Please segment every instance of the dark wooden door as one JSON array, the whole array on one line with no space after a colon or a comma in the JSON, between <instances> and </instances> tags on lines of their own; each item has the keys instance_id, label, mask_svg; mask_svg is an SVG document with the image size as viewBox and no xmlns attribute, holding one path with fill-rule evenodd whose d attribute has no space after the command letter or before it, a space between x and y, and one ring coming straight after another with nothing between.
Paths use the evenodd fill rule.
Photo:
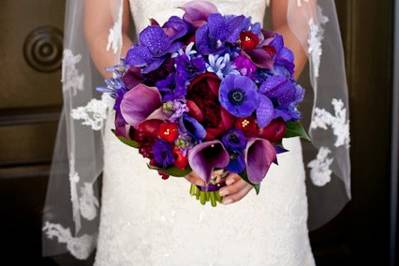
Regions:
<instances>
[{"instance_id":1,"label":"dark wooden door","mask_svg":"<svg viewBox=\"0 0 399 266\"><path fill-rule=\"evenodd\" d=\"M344 42L351 109L351 149L352 171L352 200L341 214L333 221L323 228L312 233L311 238L315 255L319 265L388 265L389 251L389 214L390 150L392 79L393 2L392 0L381 1L362 0L336 0Z\"/></svg>"},{"instance_id":2,"label":"dark wooden door","mask_svg":"<svg viewBox=\"0 0 399 266\"><path fill-rule=\"evenodd\" d=\"M45 196L48 174L61 104L60 69L62 57L62 35L64 16L64 0L1 0L0 5L0 149L0 233L2 237L1 246L1 265L30 265L53 265L51 261L41 259L41 212Z\"/></svg>"},{"instance_id":3,"label":"dark wooden door","mask_svg":"<svg viewBox=\"0 0 399 266\"><path fill-rule=\"evenodd\" d=\"M62 50L62 34L64 15L64 0L1 0L0 5L0 188L0 232L2 237L1 264L5 261L10 260L6 265L16 265L24 262L41 265L56 265L54 261L41 259L41 211L45 196L48 174L61 102L60 69ZM353 165L353 200L337 218L325 227L311 233L312 246L318 265L387 265L388 258L389 216L389 178L390 100L392 89L392 47L393 1L353 0L336 0L337 4L346 54L347 71L350 89L352 149L351 154ZM76 261L69 259L61 265L80 265Z\"/></svg>"}]
</instances>

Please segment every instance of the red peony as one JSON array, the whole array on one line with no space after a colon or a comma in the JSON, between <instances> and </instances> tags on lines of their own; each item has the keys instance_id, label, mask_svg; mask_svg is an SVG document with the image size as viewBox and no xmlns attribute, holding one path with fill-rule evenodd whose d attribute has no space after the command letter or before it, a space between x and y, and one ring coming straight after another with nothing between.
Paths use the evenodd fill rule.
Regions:
<instances>
[{"instance_id":1,"label":"red peony","mask_svg":"<svg viewBox=\"0 0 399 266\"><path fill-rule=\"evenodd\" d=\"M203 125L207 132L205 139L208 140L212 140L218 137L233 125L233 117L221 107L218 98L220 80L216 74L207 72L198 76L192 80L188 88L187 94L189 113L192 117L196 118Z\"/></svg>"}]
</instances>

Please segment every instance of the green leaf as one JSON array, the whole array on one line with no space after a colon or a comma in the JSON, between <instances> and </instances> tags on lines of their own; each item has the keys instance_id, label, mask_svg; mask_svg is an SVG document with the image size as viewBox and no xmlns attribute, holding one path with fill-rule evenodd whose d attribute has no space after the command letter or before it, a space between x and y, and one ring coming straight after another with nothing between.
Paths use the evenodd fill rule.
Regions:
<instances>
[{"instance_id":1,"label":"green leaf","mask_svg":"<svg viewBox=\"0 0 399 266\"><path fill-rule=\"evenodd\" d=\"M126 138L122 136L118 136L115 134L115 130L112 130L112 131L118 139L124 143L125 144L134 148L139 148L140 146L140 144L136 141L129 139Z\"/></svg>"},{"instance_id":2,"label":"green leaf","mask_svg":"<svg viewBox=\"0 0 399 266\"><path fill-rule=\"evenodd\" d=\"M302 125L299 121L291 121L287 123L287 129L284 138L298 137L296 136L298 136L310 142L312 141Z\"/></svg>"},{"instance_id":3,"label":"green leaf","mask_svg":"<svg viewBox=\"0 0 399 266\"><path fill-rule=\"evenodd\" d=\"M181 169L175 166L172 166L166 169L155 166L148 164L147 165L149 169L159 170L171 176L178 177L183 177L190 173L193 170L189 167L184 168L186 169Z\"/></svg>"},{"instance_id":4,"label":"green leaf","mask_svg":"<svg viewBox=\"0 0 399 266\"><path fill-rule=\"evenodd\" d=\"M260 184L253 184L253 183L249 181L248 176L246 171L244 170L243 172L239 174L244 181L245 181L254 187L255 190L257 195L259 194L260 190Z\"/></svg>"}]
</instances>

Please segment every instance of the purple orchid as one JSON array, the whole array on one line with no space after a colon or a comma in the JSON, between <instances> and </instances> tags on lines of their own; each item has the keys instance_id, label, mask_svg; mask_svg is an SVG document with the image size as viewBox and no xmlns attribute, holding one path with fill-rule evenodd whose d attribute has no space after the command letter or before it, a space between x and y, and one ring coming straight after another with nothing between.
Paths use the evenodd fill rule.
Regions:
<instances>
[{"instance_id":1,"label":"purple orchid","mask_svg":"<svg viewBox=\"0 0 399 266\"><path fill-rule=\"evenodd\" d=\"M244 155L246 166L246 170L249 181L254 184L259 184L263 180L267 173L271 165L276 159L276 151L274 147L268 140L259 138L251 138L248 142Z\"/></svg>"},{"instance_id":2,"label":"purple orchid","mask_svg":"<svg viewBox=\"0 0 399 266\"><path fill-rule=\"evenodd\" d=\"M185 36L188 32L189 31L189 27L185 21L179 17L175 16L171 16L167 22L166 21L162 27L162 28L167 36L169 37L170 41L174 41Z\"/></svg>"},{"instance_id":3,"label":"purple orchid","mask_svg":"<svg viewBox=\"0 0 399 266\"><path fill-rule=\"evenodd\" d=\"M219 96L219 100L221 104L228 112L237 117L248 117L258 108L259 104L259 97L256 84L250 79L248 77L235 75L228 75L220 84Z\"/></svg>"},{"instance_id":4,"label":"purple orchid","mask_svg":"<svg viewBox=\"0 0 399 266\"><path fill-rule=\"evenodd\" d=\"M238 40L241 32L249 28L250 24L250 19L243 16L223 16L219 13L215 13L208 16L208 23L200 27L196 32L196 46L199 52L204 55L222 53L227 48L225 43L229 43L233 44Z\"/></svg>"},{"instance_id":5,"label":"purple orchid","mask_svg":"<svg viewBox=\"0 0 399 266\"><path fill-rule=\"evenodd\" d=\"M212 173L215 168L225 168L229 163L229 155L221 142L217 140L209 141L198 144L191 149L188 154L188 158L189 164L192 170L197 173L199 177L207 183L210 181Z\"/></svg>"},{"instance_id":6,"label":"purple orchid","mask_svg":"<svg viewBox=\"0 0 399 266\"><path fill-rule=\"evenodd\" d=\"M297 104L303 100L304 94L304 89L300 86L294 81L284 76L271 76L262 83L259 89L260 93L268 97L274 104L274 118L280 117L286 121L294 120L298 120L300 117L300 112L296 109Z\"/></svg>"},{"instance_id":7,"label":"purple orchid","mask_svg":"<svg viewBox=\"0 0 399 266\"><path fill-rule=\"evenodd\" d=\"M197 28L205 24L207 21L208 16L213 13L217 13L217 9L215 5L207 1L191 1L184 4L182 8L185 12L183 16L183 20L189 23L193 26Z\"/></svg>"},{"instance_id":8,"label":"purple orchid","mask_svg":"<svg viewBox=\"0 0 399 266\"><path fill-rule=\"evenodd\" d=\"M182 45L180 42L175 42L174 39L176 36L169 37L161 27L156 25L152 25L154 26L149 26L142 31L139 36L139 43L131 48L128 52L126 58L126 63L131 66L141 67L143 73L148 73L155 70L159 68L166 59L168 54L173 53L180 49ZM174 33L177 35L181 35L181 33Z\"/></svg>"},{"instance_id":9,"label":"purple orchid","mask_svg":"<svg viewBox=\"0 0 399 266\"><path fill-rule=\"evenodd\" d=\"M171 166L174 164L175 160L173 152L173 149L172 145L167 142L160 139L158 139L153 143L152 148L152 152L155 163L158 167L166 168Z\"/></svg>"},{"instance_id":10,"label":"purple orchid","mask_svg":"<svg viewBox=\"0 0 399 266\"><path fill-rule=\"evenodd\" d=\"M294 56L293 52L284 46L284 40L281 34L270 32L264 32L265 38L263 45L273 48L274 54L273 58L274 64L273 70L276 74L285 75L289 77L293 76L295 66L294 61Z\"/></svg>"},{"instance_id":11,"label":"purple orchid","mask_svg":"<svg viewBox=\"0 0 399 266\"><path fill-rule=\"evenodd\" d=\"M157 89L153 87L149 87L143 84L139 84L124 94L122 99L120 103L120 110L122 116L129 125L136 127L138 124L147 119L158 119L165 120L167 117L162 111L161 95Z\"/></svg>"},{"instance_id":12,"label":"purple orchid","mask_svg":"<svg viewBox=\"0 0 399 266\"><path fill-rule=\"evenodd\" d=\"M161 81L156 82L156 86L161 94L162 96L162 102L165 102L181 98L185 96L186 95L186 91L185 80L181 78L179 78L175 73L171 73L163 80L159 80Z\"/></svg>"}]
</instances>

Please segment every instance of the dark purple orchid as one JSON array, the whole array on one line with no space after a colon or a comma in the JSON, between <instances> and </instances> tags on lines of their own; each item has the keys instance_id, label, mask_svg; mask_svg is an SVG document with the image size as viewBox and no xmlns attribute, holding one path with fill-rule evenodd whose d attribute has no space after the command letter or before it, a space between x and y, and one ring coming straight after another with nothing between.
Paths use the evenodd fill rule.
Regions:
<instances>
[{"instance_id":1,"label":"dark purple orchid","mask_svg":"<svg viewBox=\"0 0 399 266\"><path fill-rule=\"evenodd\" d=\"M257 123L260 128L263 128L267 126L271 122L274 117L275 119L275 112L274 107L272 102L267 96L260 94L259 97L259 105L257 109L256 108L256 113Z\"/></svg>"},{"instance_id":2,"label":"dark purple orchid","mask_svg":"<svg viewBox=\"0 0 399 266\"><path fill-rule=\"evenodd\" d=\"M176 75L185 82L190 80L196 76L197 75L203 73L206 69L206 64L204 59L202 56L192 57L191 57L184 53L180 55L175 58L176 68Z\"/></svg>"},{"instance_id":3,"label":"dark purple orchid","mask_svg":"<svg viewBox=\"0 0 399 266\"><path fill-rule=\"evenodd\" d=\"M158 139L153 143L152 148L152 153L153 157L152 157L155 162L156 166L160 167L165 168L169 167L173 165L175 161L175 158L173 153L173 149L172 145L165 141L160 139Z\"/></svg>"},{"instance_id":4,"label":"dark purple orchid","mask_svg":"<svg viewBox=\"0 0 399 266\"><path fill-rule=\"evenodd\" d=\"M191 1L184 4L182 8L185 12L183 16L183 20L189 23L193 26L197 28L205 24L207 21L208 16L213 13L217 13L217 9L215 5L207 1Z\"/></svg>"},{"instance_id":5,"label":"dark purple orchid","mask_svg":"<svg viewBox=\"0 0 399 266\"><path fill-rule=\"evenodd\" d=\"M303 88L294 81L284 76L271 76L262 83L259 89L260 93L266 96L273 102L275 110L274 111L274 118L280 117L287 121L293 120L297 120L300 118L300 114L296 107L298 103L303 100L304 92Z\"/></svg>"},{"instance_id":6,"label":"dark purple orchid","mask_svg":"<svg viewBox=\"0 0 399 266\"><path fill-rule=\"evenodd\" d=\"M165 33L169 38L172 42L183 37L188 33L189 29L189 27L185 21L179 17L175 16L171 16L168 21L163 24L162 28Z\"/></svg>"},{"instance_id":7,"label":"dark purple orchid","mask_svg":"<svg viewBox=\"0 0 399 266\"><path fill-rule=\"evenodd\" d=\"M162 96L162 102L173 101L171 100L179 99L185 96L186 92L185 79L179 78L175 73L171 73L163 80L156 82L156 86L158 89Z\"/></svg>"},{"instance_id":8,"label":"dark purple orchid","mask_svg":"<svg viewBox=\"0 0 399 266\"><path fill-rule=\"evenodd\" d=\"M192 170L197 173L199 177L207 183L210 181L212 173L215 168L225 168L229 163L229 155L221 142L217 140L209 141L198 144L191 149L188 154L188 158L189 164Z\"/></svg>"},{"instance_id":9,"label":"dark purple orchid","mask_svg":"<svg viewBox=\"0 0 399 266\"><path fill-rule=\"evenodd\" d=\"M291 50L284 46L284 41L282 35L277 33L269 32L264 32L265 38L263 45L267 45L265 46L271 48L273 56L274 64L273 69L275 73L292 77L294 70L295 66L294 61L294 56Z\"/></svg>"},{"instance_id":10,"label":"dark purple orchid","mask_svg":"<svg viewBox=\"0 0 399 266\"><path fill-rule=\"evenodd\" d=\"M139 43L131 48L128 52L126 58L126 63L131 66L137 67L141 67L143 73L148 73L157 69L158 69L167 58L167 55L176 51L181 48L182 44L179 42L174 42L175 36L169 37L161 27L156 25L152 25L154 26L149 26L142 31L139 36Z\"/></svg>"},{"instance_id":11,"label":"dark purple orchid","mask_svg":"<svg viewBox=\"0 0 399 266\"><path fill-rule=\"evenodd\" d=\"M234 44L239 38L241 32L249 28L250 24L250 19L243 16L224 16L218 13L209 15L208 19L208 23L200 27L196 32L196 46L199 52L205 55L218 53L222 53L227 47L223 44L227 43Z\"/></svg>"},{"instance_id":12,"label":"dark purple orchid","mask_svg":"<svg viewBox=\"0 0 399 266\"><path fill-rule=\"evenodd\" d=\"M186 114L183 114L179 122L179 127L182 132L191 136L192 137L196 140L203 140L205 137L207 133L204 127L194 118Z\"/></svg>"},{"instance_id":13,"label":"dark purple orchid","mask_svg":"<svg viewBox=\"0 0 399 266\"><path fill-rule=\"evenodd\" d=\"M245 151L244 155L246 166L246 170L249 181L254 184L259 184L263 180L267 173L271 165L276 159L276 151L273 145L267 140L259 138L251 138L248 142Z\"/></svg>"},{"instance_id":14,"label":"dark purple orchid","mask_svg":"<svg viewBox=\"0 0 399 266\"><path fill-rule=\"evenodd\" d=\"M120 108L121 114L127 123L128 124L134 127L136 127L138 124L147 119L156 119L165 120L167 117L162 111L161 95L157 89L153 87L149 87L143 84L139 84L124 94L122 99L120 103Z\"/></svg>"},{"instance_id":15,"label":"dark purple orchid","mask_svg":"<svg viewBox=\"0 0 399 266\"><path fill-rule=\"evenodd\" d=\"M237 117L248 117L258 108L259 104L259 97L256 84L250 79L248 77L235 75L228 75L221 83L219 93L219 99L220 103L226 110L232 114Z\"/></svg>"}]
</instances>

